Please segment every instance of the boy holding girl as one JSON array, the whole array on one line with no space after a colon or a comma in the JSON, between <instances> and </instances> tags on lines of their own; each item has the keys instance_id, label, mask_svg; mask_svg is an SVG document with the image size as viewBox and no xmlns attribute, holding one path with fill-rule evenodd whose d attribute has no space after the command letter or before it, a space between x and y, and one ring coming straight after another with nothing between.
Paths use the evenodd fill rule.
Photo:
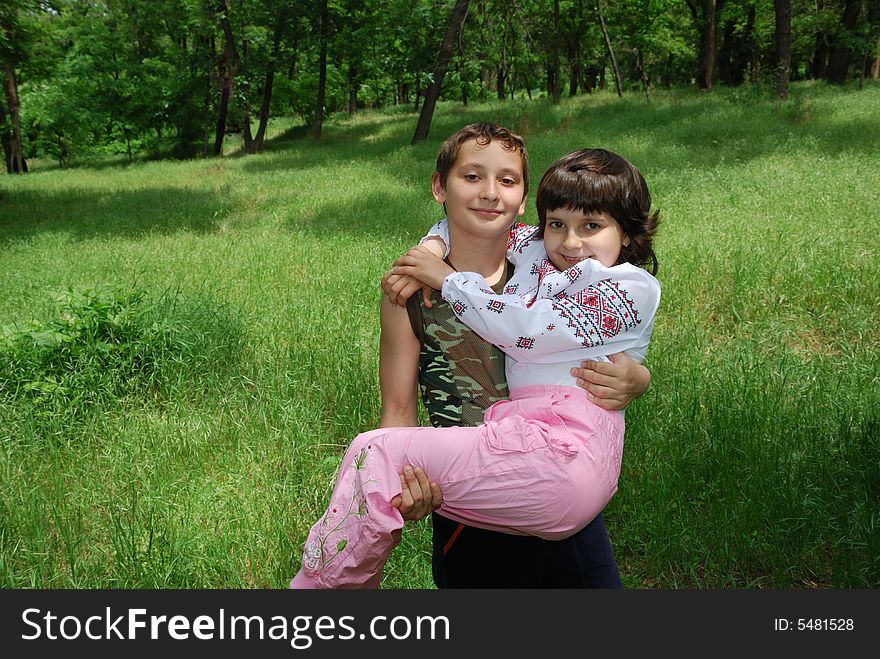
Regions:
<instances>
[{"instance_id":1,"label":"boy holding girl","mask_svg":"<svg viewBox=\"0 0 880 659\"><path fill-rule=\"evenodd\" d=\"M417 425L417 393L419 389L434 427L478 425L486 408L509 395L504 376L504 356L499 349L486 342L458 320L436 290L430 296L412 295L422 284L406 276L385 275L381 308L380 382L382 395L381 428ZM505 257L510 229L516 219L524 213L528 186L528 156L521 138L494 124L471 124L449 137L441 148L431 186L435 201L444 205L449 222L450 250L446 260L457 270L481 273L496 292L500 293L513 270ZM433 577L439 588L621 588L620 577L601 515L583 529L565 540L546 540L533 536L513 535L467 526L433 513ZM572 373L598 406L619 410L647 390L651 375L644 367L620 353L609 362L586 362ZM442 503L442 492L421 469L408 468L401 476L402 495L393 501L405 519L420 519ZM490 172L480 168L479 160L468 157L495 140L519 155L517 166ZM478 194L469 191L476 186L458 186L455 179L482 183Z\"/></svg>"}]
</instances>

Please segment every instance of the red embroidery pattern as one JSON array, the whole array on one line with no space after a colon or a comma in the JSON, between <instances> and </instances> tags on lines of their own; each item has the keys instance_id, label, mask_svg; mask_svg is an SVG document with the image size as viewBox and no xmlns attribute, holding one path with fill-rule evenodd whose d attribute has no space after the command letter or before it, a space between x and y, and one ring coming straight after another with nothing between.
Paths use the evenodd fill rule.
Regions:
<instances>
[{"instance_id":1,"label":"red embroidery pattern","mask_svg":"<svg viewBox=\"0 0 880 659\"><path fill-rule=\"evenodd\" d=\"M573 329L576 336L582 340L582 345L586 347L605 345L605 341L640 324L638 313L626 290L618 283L609 279L600 281L584 290L575 294L565 296L554 303L554 308L567 322L567 326Z\"/></svg>"},{"instance_id":2,"label":"red embroidery pattern","mask_svg":"<svg viewBox=\"0 0 880 659\"><path fill-rule=\"evenodd\" d=\"M536 226L517 223L510 230L508 242L508 250L522 253L528 245L536 240L535 235L539 228Z\"/></svg>"},{"instance_id":3,"label":"red embroidery pattern","mask_svg":"<svg viewBox=\"0 0 880 659\"><path fill-rule=\"evenodd\" d=\"M502 313L505 307L506 306L504 302L497 300L490 300L487 305L487 309L496 313Z\"/></svg>"}]
</instances>

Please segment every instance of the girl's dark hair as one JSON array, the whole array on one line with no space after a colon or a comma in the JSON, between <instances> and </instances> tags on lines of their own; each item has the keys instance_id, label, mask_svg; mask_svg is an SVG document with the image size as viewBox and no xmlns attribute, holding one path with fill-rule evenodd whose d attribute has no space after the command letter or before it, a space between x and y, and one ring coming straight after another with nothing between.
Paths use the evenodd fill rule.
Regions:
<instances>
[{"instance_id":1,"label":"girl's dark hair","mask_svg":"<svg viewBox=\"0 0 880 659\"><path fill-rule=\"evenodd\" d=\"M536 198L539 227L538 236L543 238L547 213L559 209L573 209L584 213L605 212L614 218L630 241L628 246L622 246L619 262L628 262L638 266L645 266L653 275L657 272L658 262L653 249L653 238L659 224L659 211L651 212L651 197L643 176L630 162L618 154L602 149L583 149L564 156L551 165L539 182Z\"/></svg>"}]
</instances>

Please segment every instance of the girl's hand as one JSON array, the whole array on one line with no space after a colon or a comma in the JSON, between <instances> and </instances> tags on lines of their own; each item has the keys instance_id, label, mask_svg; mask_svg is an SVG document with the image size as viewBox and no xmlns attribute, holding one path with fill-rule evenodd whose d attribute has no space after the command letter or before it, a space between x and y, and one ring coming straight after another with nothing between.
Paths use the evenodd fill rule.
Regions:
<instances>
[{"instance_id":1,"label":"girl's hand","mask_svg":"<svg viewBox=\"0 0 880 659\"><path fill-rule=\"evenodd\" d=\"M392 274L410 276L437 290L442 289L443 282L448 275L456 271L424 246L416 246L408 251L405 255L396 261L391 271Z\"/></svg>"},{"instance_id":2,"label":"girl's hand","mask_svg":"<svg viewBox=\"0 0 880 659\"><path fill-rule=\"evenodd\" d=\"M423 295L424 305L429 308L432 307L431 295L433 288L410 276L394 274L392 270L385 273L381 282L381 287L384 295L386 295L391 303L405 308L408 299L421 289Z\"/></svg>"},{"instance_id":3,"label":"girl's hand","mask_svg":"<svg viewBox=\"0 0 880 659\"><path fill-rule=\"evenodd\" d=\"M386 295L391 303L404 307L408 299L420 289L423 294L424 305L428 308L432 307L431 295L432 288L412 276L396 274L392 270L385 273L381 282L381 287L384 295ZM431 236L422 243L423 247L440 258L443 258L447 250L445 242L438 236Z\"/></svg>"},{"instance_id":4,"label":"girl's hand","mask_svg":"<svg viewBox=\"0 0 880 659\"><path fill-rule=\"evenodd\" d=\"M577 379L577 385L588 392L590 400L600 407L610 410L621 410L646 392L650 385L651 375L648 369L621 352L609 356L611 363L598 361L583 361L581 367L571 369L571 375Z\"/></svg>"}]
</instances>

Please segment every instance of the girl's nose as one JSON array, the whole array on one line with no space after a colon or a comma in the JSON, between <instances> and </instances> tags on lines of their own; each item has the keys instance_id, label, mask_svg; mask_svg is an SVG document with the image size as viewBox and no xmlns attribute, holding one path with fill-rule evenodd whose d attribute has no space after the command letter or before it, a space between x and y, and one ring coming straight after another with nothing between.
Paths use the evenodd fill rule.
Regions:
<instances>
[{"instance_id":1,"label":"girl's nose","mask_svg":"<svg viewBox=\"0 0 880 659\"><path fill-rule=\"evenodd\" d=\"M563 245L568 249L578 249L581 245L581 241L575 232L568 231L564 240Z\"/></svg>"}]
</instances>

